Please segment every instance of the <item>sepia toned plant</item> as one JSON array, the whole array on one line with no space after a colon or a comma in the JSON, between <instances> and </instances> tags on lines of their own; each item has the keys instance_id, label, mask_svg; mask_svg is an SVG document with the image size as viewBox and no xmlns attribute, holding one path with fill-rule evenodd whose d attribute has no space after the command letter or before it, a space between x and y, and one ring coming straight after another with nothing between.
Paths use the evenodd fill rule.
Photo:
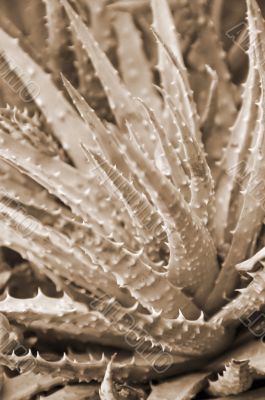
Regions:
<instances>
[{"instance_id":1,"label":"sepia toned plant","mask_svg":"<svg viewBox=\"0 0 265 400\"><path fill-rule=\"evenodd\" d=\"M248 0L235 10L221 1L195 0L24 0L1 1L0 21L0 233L0 397L4 400L62 399L73 400L97 399L106 400L143 399L265 399L265 274L264 270L265 248L264 223L265 213L265 22L256 0Z\"/></svg>"}]
</instances>

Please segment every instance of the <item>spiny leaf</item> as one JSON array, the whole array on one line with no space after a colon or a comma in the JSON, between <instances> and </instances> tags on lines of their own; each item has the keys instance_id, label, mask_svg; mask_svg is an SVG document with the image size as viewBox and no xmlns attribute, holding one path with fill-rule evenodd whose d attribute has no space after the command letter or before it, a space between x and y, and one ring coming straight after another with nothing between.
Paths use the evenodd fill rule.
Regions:
<instances>
[{"instance_id":1,"label":"spiny leaf","mask_svg":"<svg viewBox=\"0 0 265 400\"><path fill-rule=\"evenodd\" d=\"M161 47L161 58L164 51L166 56L160 60L168 60L166 61L160 61L167 65L168 62L168 71L164 71L165 65L162 69L162 71L166 76L166 82L164 85L164 89L171 99L174 105L184 117L185 122L189 128L191 136L200 140L199 122L196 107L193 98L193 93L190 87L187 71L182 58L178 44L172 35L171 39L165 40L164 37L166 31L155 30L154 34L157 39L159 48ZM161 14L162 10L160 8L160 14L156 9L158 2L155 0L153 8L154 18L154 24L156 27L156 18L160 18L157 16ZM168 27L174 26L172 21L170 19L170 12L167 6L167 2L163 0L168 19ZM169 36L173 33L168 32Z\"/></svg>"},{"instance_id":2,"label":"spiny leaf","mask_svg":"<svg viewBox=\"0 0 265 400\"><path fill-rule=\"evenodd\" d=\"M170 168L170 173L172 180L175 185L183 194L185 198L189 196L185 192L189 190L185 187L187 186L188 179L182 171L181 161L176 151L173 147L168 136L166 131L163 125L159 124L159 123L155 114L155 110L150 108L141 100L142 103L145 108L150 119L151 124L153 124L154 129L160 141L168 163Z\"/></svg>"},{"instance_id":3,"label":"spiny leaf","mask_svg":"<svg viewBox=\"0 0 265 400\"><path fill-rule=\"evenodd\" d=\"M145 146L146 151L149 153L150 157L152 157L154 146L150 131L148 131L143 123L142 112L140 105L133 99L131 95L121 82L117 72L112 65L93 38L88 29L66 0L61 0L65 8L71 22L71 25L82 42L87 53L91 59L98 74L109 100L110 106L120 127L124 129L125 119L129 120L135 127L139 135L139 139Z\"/></svg>"},{"instance_id":4,"label":"spiny leaf","mask_svg":"<svg viewBox=\"0 0 265 400\"><path fill-rule=\"evenodd\" d=\"M78 167L85 171L84 157L80 153L79 140L89 145L89 136L84 125L77 117L73 110L55 86L49 76L42 69L18 44L18 40L10 36L2 30L0 30L0 48L4 49L4 55L7 61L11 60L15 60L16 66L19 71L23 71L20 76L25 86L28 90L45 116L48 122L53 127L54 133L64 148L70 155ZM73 134L73 132L78 132L79 142Z\"/></svg>"},{"instance_id":5,"label":"spiny leaf","mask_svg":"<svg viewBox=\"0 0 265 400\"><path fill-rule=\"evenodd\" d=\"M154 270L141 260L141 256L137 254L132 254L125 249L123 252L121 248L121 257L117 260L113 260L109 263L104 264L103 267L106 272L110 272L115 276L118 286L127 287L132 296L151 312L154 310L157 312L162 312L165 316L174 317L178 314L178 309L175 308L177 303L179 308L185 310L185 314L188 315L193 316L198 314L198 309L188 296L185 295L180 288L173 285L169 282L166 273L160 273Z\"/></svg>"},{"instance_id":6,"label":"spiny leaf","mask_svg":"<svg viewBox=\"0 0 265 400\"><path fill-rule=\"evenodd\" d=\"M150 66L143 50L143 42L141 38L140 33L136 28L133 21L132 16L128 13L120 12L115 17L114 24L118 39L119 44L118 49L119 63L124 83L125 83L127 88L129 89L133 96L142 98L146 103L162 116L161 102L153 86L153 80L152 71L150 70ZM128 57L127 50L130 45L130 57ZM141 71L138 72L139 65L141 65Z\"/></svg>"},{"instance_id":7,"label":"spiny leaf","mask_svg":"<svg viewBox=\"0 0 265 400\"><path fill-rule=\"evenodd\" d=\"M124 155L115 143L112 138L109 131L103 124L89 105L85 101L75 88L63 77L63 82L67 90L79 112L81 116L84 120L90 129L92 134L96 141L98 141L102 149L106 155L108 155L113 165L117 165L118 168L128 176L129 174L128 167L125 162Z\"/></svg>"},{"instance_id":8,"label":"spiny leaf","mask_svg":"<svg viewBox=\"0 0 265 400\"><path fill-rule=\"evenodd\" d=\"M13 297L8 294L4 299L0 301L0 312L5 313L23 313L30 312L44 314L54 315L54 316L58 315L62 316L62 315L74 312L85 312L86 307L79 303L74 302L70 297L65 294L62 298L53 298L45 296L40 289L35 297L21 300Z\"/></svg>"},{"instance_id":9,"label":"spiny leaf","mask_svg":"<svg viewBox=\"0 0 265 400\"><path fill-rule=\"evenodd\" d=\"M150 331L155 338L160 341L162 345L166 344L166 348L171 349L172 352L178 354L184 354L192 356L199 356L209 354L218 353L233 339L233 330L225 329L220 322L212 322L204 321L203 315L194 320L189 320L180 312L178 317L174 319L161 318L161 320L155 320L151 326Z\"/></svg>"},{"instance_id":10,"label":"spiny leaf","mask_svg":"<svg viewBox=\"0 0 265 400\"><path fill-rule=\"evenodd\" d=\"M209 371L214 370L218 371L224 368L224 366L233 360L240 361L244 361L249 360L249 365L257 377L258 376L263 377L265 373L264 362L264 345L262 341L253 339L249 341L238 346L234 349L232 349L225 354L215 360L207 367Z\"/></svg>"},{"instance_id":11,"label":"spiny leaf","mask_svg":"<svg viewBox=\"0 0 265 400\"><path fill-rule=\"evenodd\" d=\"M19 324L27 329L43 332L51 331L57 338L70 338L84 342L92 340L98 344L116 346L130 350L135 346L141 345L144 340L147 351L154 346L160 347L160 343L154 338L147 333L148 328L153 317L136 312L136 306L130 308L122 307L115 299L106 297L105 303L102 298L94 298L89 309L84 304L71 301L70 305L65 304L60 298L50 298L43 295L28 299L19 299L8 296L0 302L0 310L8 317L9 321ZM130 345L125 341L129 331L134 337L134 341L130 340ZM137 320L138 322L136 328L130 325L131 320Z\"/></svg>"},{"instance_id":12,"label":"spiny leaf","mask_svg":"<svg viewBox=\"0 0 265 400\"><path fill-rule=\"evenodd\" d=\"M194 86L198 85L197 91L197 95L201 94L209 88L204 86L207 84L207 71L204 65L208 65L217 72L219 81L218 86L218 110L215 116L214 124L205 146L208 157L208 162L217 180L220 173L219 166L214 164L222 158L222 148L226 146L229 139L229 128L234 121L236 114L235 89L231 83L230 76L225 59L225 53L222 48L222 45L217 35L212 21L208 14L207 7L207 1L201 2L189 2L193 16L193 23L195 26L195 40L188 49L187 61L190 66L192 82ZM205 99L203 99L202 108L205 103Z\"/></svg>"},{"instance_id":13,"label":"spiny leaf","mask_svg":"<svg viewBox=\"0 0 265 400\"><path fill-rule=\"evenodd\" d=\"M218 76L216 72L209 66L206 67L211 78L211 80L205 108L203 113L201 117L201 123L200 127L202 131L203 137L203 142L205 142L206 141L211 130L211 127L214 123L214 119L217 108L217 98L218 80Z\"/></svg>"},{"instance_id":14,"label":"spiny leaf","mask_svg":"<svg viewBox=\"0 0 265 400\"><path fill-rule=\"evenodd\" d=\"M232 360L226 367L225 371L220 375L218 375L218 379L214 381L210 380L209 382L209 386L207 390L210 394L215 396L236 395L243 392L247 390L251 387L253 380L252 371L249 365L248 361L238 361Z\"/></svg>"},{"instance_id":15,"label":"spiny leaf","mask_svg":"<svg viewBox=\"0 0 265 400\"><path fill-rule=\"evenodd\" d=\"M113 116L109 107L106 95L91 61L84 48L78 36L75 32L72 32L72 47L74 58L74 64L78 78L78 89L91 106L95 109L97 113L101 118L113 121ZM115 42L113 36L112 28L108 11L105 6L106 0L100 0L96 2L86 1L74 1L74 5L83 21L90 25L94 36L99 43L102 50L104 50L111 60L115 57ZM67 74L69 77L73 74Z\"/></svg>"},{"instance_id":16,"label":"spiny leaf","mask_svg":"<svg viewBox=\"0 0 265 400\"><path fill-rule=\"evenodd\" d=\"M238 289L239 295L233 300L225 306L218 312L213 316L212 321L221 321L225 324L233 322L238 322L249 316L250 314L260 310L263 306L265 302L265 292L264 281L265 273L263 269L254 273L250 274L253 278L246 288ZM244 262L243 265L247 265L247 262ZM239 266L240 269L240 263Z\"/></svg>"},{"instance_id":17,"label":"spiny leaf","mask_svg":"<svg viewBox=\"0 0 265 400\"><path fill-rule=\"evenodd\" d=\"M207 307L210 312L214 311L224 303L224 297L231 296L236 286L239 279L238 274L234 266L245 259L249 254L251 247L252 241L256 239L255 236L260 229L262 225L265 213L263 201L264 197L263 179L265 172L264 153L265 131L264 133L265 115L265 100L264 91L261 90L258 106L258 115L253 136L252 150L253 154L250 161L251 171L246 187L243 198L243 202L237 223L234 230L232 242L215 286L209 298ZM265 34L265 25L256 3L254 2L248 2L248 17L250 29L250 51L255 54L256 67L262 87L265 85L264 72L264 56L265 52L261 51L263 44L261 33ZM258 42L258 46L254 45Z\"/></svg>"},{"instance_id":18,"label":"spiny leaf","mask_svg":"<svg viewBox=\"0 0 265 400\"><path fill-rule=\"evenodd\" d=\"M31 119L25 109L23 113L19 110L15 108L13 109L8 107L5 109L0 109L0 125L3 130L8 133L16 139L20 140L24 140L34 147L40 151L52 156L58 155L60 159L66 162L69 162L69 159L64 151L53 135L47 133L42 130L40 124L36 115Z\"/></svg>"},{"instance_id":19,"label":"spiny leaf","mask_svg":"<svg viewBox=\"0 0 265 400\"><path fill-rule=\"evenodd\" d=\"M155 242L157 246L165 239L165 233L163 229L160 235L155 236L162 224L160 216L151 205L145 195L140 193L133 185L133 183L129 183L123 175L108 163L101 155L89 150L88 154L90 154L93 158L98 166L104 171L117 190L122 196L126 205L130 210L132 217L136 219L137 224L139 224L144 233L143 237L143 241L149 243L152 247L152 242L155 247ZM87 152L86 147L85 150Z\"/></svg>"},{"instance_id":20,"label":"spiny leaf","mask_svg":"<svg viewBox=\"0 0 265 400\"><path fill-rule=\"evenodd\" d=\"M93 292L97 291L94 280L95 273L105 275L99 266L94 265L91 257L91 253L81 247L77 248L71 246L69 239L54 229L43 225L34 218L30 219L31 225L27 227L27 219L21 210L16 210L2 202L1 205L2 212L1 217L1 223L5 226L7 238L3 241L3 245L7 245L11 243L18 252L27 257L36 265L40 265L40 267L46 267L52 270L55 266L58 274L73 281L73 270L76 270L77 264L80 269L75 275L76 282L82 287L86 287L89 292ZM114 279L110 274L109 279L103 279L100 285L102 289L105 284L106 292L117 298L119 297L119 292L124 297ZM29 250L27 240L24 233L29 231L34 239L34 243ZM49 242L50 251L45 253L44 248ZM113 286L114 292L111 294L112 288ZM15 228L19 225L19 229Z\"/></svg>"},{"instance_id":21,"label":"spiny leaf","mask_svg":"<svg viewBox=\"0 0 265 400\"><path fill-rule=\"evenodd\" d=\"M137 172L141 183L146 185L154 203L158 208L162 214L166 227L170 249L170 258L168 268L170 280L179 287L185 288L195 294L196 299L200 303L203 298L215 279L217 272L217 267L215 250L212 239L204 226L187 204L182 195L175 188L155 167L144 155L133 141L123 137L123 145L126 146L126 151L134 169L137 168ZM203 264L203 271L206 272L205 265L209 268L209 273L212 280L198 282L190 280L187 268L194 269L194 277L198 279L202 278L201 261ZM190 233L196 231L196 246L189 241ZM204 254L200 262L200 252L207 247L206 253L209 258L206 263ZM145 171L144 175L141 171Z\"/></svg>"},{"instance_id":22,"label":"spiny leaf","mask_svg":"<svg viewBox=\"0 0 265 400\"><path fill-rule=\"evenodd\" d=\"M180 142L183 146L189 167L191 178L191 204L195 211L202 219L207 221L207 206L209 201L213 196L213 181L211 175L205 156L201 147L200 139L200 135L198 123L197 112L194 105L193 99L193 95L190 88L184 67L177 58L174 53L166 44L162 42L163 47L172 64L177 70L180 76L179 80L181 85L182 92L186 94L190 108L185 115L184 111L179 108L179 102L175 103L173 95L169 96L173 105L173 109L177 116L176 120L182 137ZM192 128L190 120L194 122L194 126ZM162 39L158 36L160 43Z\"/></svg>"},{"instance_id":23,"label":"spiny leaf","mask_svg":"<svg viewBox=\"0 0 265 400\"><path fill-rule=\"evenodd\" d=\"M2 147L0 152L1 154L1 158L6 160L20 170L27 174L41 185L45 187L49 192L62 199L69 206L70 206L73 212L80 214L80 205L85 203L85 198L87 198L86 213L85 211L86 217L83 213L82 219L87 220L88 214L91 209L92 201L88 202L91 192L87 187L87 179L71 166L62 162L55 157L52 158L34 149L31 146L20 143L5 133L1 132ZM15 152L10 151L12 144L15 144L16 148ZM97 215L97 207L91 214ZM65 185L61 184L65 178ZM101 218L98 214L98 219L100 222ZM76 190L77 186L79 186L80 190ZM73 178L72 184L70 183ZM83 183L80 182L81 179Z\"/></svg>"},{"instance_id":24,"label":"spiny leaf","mask_svg":"<svg viewBox=\"0 0 265 400\"><path fill-rule=\"evenodd\" d=\"M67 19L62 6L59 0L51 1L53 0L43 0L45 4L46 10L46 25L48 33L47 42L47 52L49 59L48 64L56 80L58 81L60 77L60 71L65 71L65 65L67 65L67 52L63 53L63 49L66 49L69 44L69 33L67 30ZM68 56L69 59L69 53Z\"/></svg>"},{"instance_id":25,"label":"spiny leaf","mask_svg":"<svg viewBox=\"0 0 265 400\"><path fill-rule=\"evenodd\" d=\"M8 366L14 369L20 364L21 368L30 364L31 362L34 367L33 373L49 373L50 377L59 377L62 379L69 380L73 378L73 376L81 382L89 382L93 381L100 382L105 375L105 371L109 361L103 354L101 359L96 359L86 356L86 361L80 361L69 357L65 354L59 361L49 361L38 354L35 358L30 351L27 355L21 356L16 356L14 353L8 357ZM113 372L114 378L117 377L120 379L128 379L134 382L143 382L150 378L154 378L158 376L163 376L163 371L165 372L168 368L173 367L172 361L175 358L165 359L170 363L166 369L165 366L165 360L160 360L152 355L147 354L133 357L131 356L121 357L120 361L117 359L113 364ZM156 363L156 369L153 368L155 361Z\"/></svg>"},{"instance_id":26,"label":"spiny leaf","mask_svg":"<svg viewBox=\"0 0 265 400\"><path fill-rule=\"evenodd\" d=\"M234 125L231 130L231 134L228 146L225 150L221 164L223 172L218 183L216 194L217 210L215 221L216 230L218 237L218 242L220 246L231 237L229 230L234 230L239 211L238 209L241 203L240 187L244 184L244 178L248 172L249 167L247 165L249 153L249 148L251 145L253 131L255 127L257 112L257 107L256 103L260 97L259 84L259 80L257 71L255 67L253 58L249 56L249 63L250 63L248 76L242 96L243 100L241 108Z\"/></svg>"}]
</instances>

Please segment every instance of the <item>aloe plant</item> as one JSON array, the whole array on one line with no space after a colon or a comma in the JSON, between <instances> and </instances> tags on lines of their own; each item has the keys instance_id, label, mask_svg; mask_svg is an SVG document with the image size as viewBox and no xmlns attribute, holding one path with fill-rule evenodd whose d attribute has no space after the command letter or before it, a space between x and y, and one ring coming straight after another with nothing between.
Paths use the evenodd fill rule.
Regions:
<instances>
[{"instance_id":1,"label":"aloe plant","mask_svg":"<svg viewBox=\"0 0 265 400\"><path fill-rule=\"evenodd\" d=\"M264 94L265 24L256 0L246 0L246 21L243 8L230 16L230 24L240 21L244 31L229 45L223 35L226 24L223 1L135 0L42 0L14 1L14 12L7 1L2 1L0 23L0 163L1 185L0 214L0 291L0 387L2 400L65 399L71 400L90 399L112 400L133 399L265 399L264 324L265 285L263 264L265 256L263 220L265 216ZM242 59L242 77L245 66L243 56L235 57L244 34L248 37L248 70L242 86L233 75Z\"/></svg>"}]
</instances>

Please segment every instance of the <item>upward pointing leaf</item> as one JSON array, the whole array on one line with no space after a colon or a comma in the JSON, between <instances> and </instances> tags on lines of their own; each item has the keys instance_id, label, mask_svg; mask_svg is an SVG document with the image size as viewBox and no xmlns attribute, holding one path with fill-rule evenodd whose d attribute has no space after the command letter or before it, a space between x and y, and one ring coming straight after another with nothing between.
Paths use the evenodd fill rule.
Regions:
<instances>
[{"instance_id":1,"label":"upward pointing leaf","mask_svg":"<svg viewBox=\"0 0 265 400\"><path fill-rule=\"evenodd\" d=\"M264 43L265 29L265 24L263 18L255 0L248 0L248 18L250 30L250 55L254 56L255 70L257 70L261 87L258 104L258 114L253 135L251 155L248 160L248 164L250 168L250 175L245 187L242 204L240 211L238 220L233 233L232 242L215 286L208 300L207 309L212 312L217 310L224 302L225 297L230 297L237 285L239 278L235 265L251 255L251 245L256 239L256 235L259 231L262 225L265 216L264 197L265 154L265 95L264 91L265 83L264 69L265 57L265 47ZM246 146L243 140L244 147Z\"/></svg>"},{"instance_id":2,"label":"upward pointing leaf","mask_svg":"<svg viewBox=\"0 0 265 400\"><path fill-rule=\"evenodd\" d=\"M18 45L18 40L11 37L4 31L0 28L0 49L2 49L7 62L15 62L17 72L18 72L23 83L30 93L40 109L52 127L55 135L61 143L64 148L70 155L77 167L85 171L87 167L85 159L80 149L79 142L81 141L89 145L92 144L90 140L85 126L69 104L54 84L50 76L44 72L42 68Z\"/></svg>"},{"instance_id":3,"label":"upward pointing leaf","mask_svg":"<svg viewBox=\"0 0 265 400\"><path fill-rule=\"evenodd\" d=\"M166 91L171 97L173 102L180 110L183 114L186 122L194 136L199 136L198 128L197 113L193 103L191 90L188 81L186 69L184 65L174 24L167 0L151 0L155 30L158 41L159 57L159 69L163 86Z\"/></svg>"},{"instance_id":4,"label":"upward pointing leaf","mask_svg":"<svg viewBox=\"0 0 265 400\"><path fill-rule=\"evenodd\" d=\"M235 228L236 219L239 211L238 208L240 201L240 187L243 183L243 178L247 172L246 168L249 155L249 148L251 144L253 132L255 126L257 115L257 107L256 103L260 97L259 84L259 79L257 71L255 67L253 57L249 57L249 71L247 80L244 86L243 99L242 105L234 126L232 127L230 140L227 149L226 149L221 163L223 171L218 184L216 193L217 207L217 211L215 219L215 223L218 239L218 244L221 245L229 239L230 235L228 231ZM232 207L232 200L234 204Z\"/></svg>"},{"instance_id":5,"label":"upward pointing leaf","mask_svg":"<svg viewBox=\"0 0 265 400\"><path fill-rule=\"evenodd\" d=\"M87 124L91 132L90 133L100 145L105 154L108 156L113 165L117 165L117 166L127 177L129 173L128 167L125 162L124 156L110 134L101 121L97 116L95 112L86 102L83 98L78 92L64 76L62 76L63 82L68 92L71 97L74 104L78 110L81 116Z\"/></svg>"},{"instance_id":6,"label":"upward pointing leaf","mask_svg":"<svg viewBox=\"0 0 265 400\"><path fill-rule=\"evenodd\" d=\"M75 12L69 4L67 0L61 0L69 17L72 27L81 41L97 72L109 100L110 106L120 127L124 129L125 127L125 121L128 120L134 127L139 137L139 141L144 144L145 149L148 153L150 157L153 157L154 151L154 144L152 141L152 132L145 126L143 112L140 105L138 103L131 95L121 82L117 72L112 65L104 53L96 42L88 29L79 16Z\"/></svg>"},{"instance_id":7,"label":"upward pointing leaf","mask_svg":"<svg viewBox=\"0 0 265 400\"><path fill-rule=\"evenodd\" d=\"M149 202L145 195L140 193L133 185L133 183L130 184L124 176L116 169L109 164L100 154L90 151L90 154L97 164L105 173L121 195L122 195L124 201L129 208L133 219L135 218L138 225L140 225L144 233L144 241L155 241L159 243L159 240L165 239L165 235L163 231L158 237L152 237L156 232L156 228L160 227L162 223L160 216ZM85 150L87 152L86 147Z\"/></svg>"},{"instance_id":8,"label":"upward pointing leaf","mask_svg":"<svg viewBox=\"0 0 265 400\"><path fill-rule=\"evenodd\" d=\"M132 16L128 13L120 12L115 17L114 24L118 39L118 48L119 64L123 79L127 87L135 97L140 97L162 117L162 111L161 102L158 95L155 90L153 84L153 74L143 48L144 43L139 32L134 23ZM127 50L130 46L130 56ZM138 69L140 65L142 69Z\"/></svg>"}]
</instances>

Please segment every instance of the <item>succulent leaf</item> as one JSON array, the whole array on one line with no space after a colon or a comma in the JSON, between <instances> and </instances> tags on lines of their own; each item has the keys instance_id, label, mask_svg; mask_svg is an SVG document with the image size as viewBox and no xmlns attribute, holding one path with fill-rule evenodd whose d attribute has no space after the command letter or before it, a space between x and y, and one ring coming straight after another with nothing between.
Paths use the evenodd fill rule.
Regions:
<instances>
[{"instance_id":1,"label":"succulent leaf","mask_svg":"<svg viewBox=\"0 0 265 400\"><path fill-rule=\"evenodd\" d=\"M126 120L130 121L135 126L136 130L141 132L140 140L143 141L146 150L152 158L154 144L151 139L151 132L148 131L140 118L142 111L140 105L133 98L130 93L121 82L117 72L111 64L104 53L100 48L98 44L94 39L88 29L66 0L61 0L63 4L71 22L71 25L82 42L87 53L95 67L109 100L110 106L120 127L123 128ZM138 109L139 116L135 111ZM84 140L83 143L87 143Z\"/></svg>"},{"instance_id":2,"label":"succulent leaf","mask_svg":"<svg viewBox=\"0 0 265 400\"><path fill-rule=\"evenodd\" d=\"M25 0L23 4L18 0L2 0L0 8L0 251L0 397L4 400L34 400L38 398L54 400L105 399L133 400L210 398L237 399L264 398L265 277L264 272L265 245L264 170L265 82L264 67L265 7L254 0L246 0L247 17L244 21L244 7L221 1L155 0ZM245 76L242 90L239 85Z\"/></svg>"},{"instance_id":3,"label":"succulent leaf","mask_svg":"<svg viewBox=\"0 0 265 400\"><path fill-rule=\"evenodd\" d=\"M243 392L247 390L251 387L253 381L252 374L248 361L238 361L232 360L226 368L222 375L219 375L217 380L214 381L210 380L209 382L209 386L207 390L210 394L216 396L235 395Z\"/></svg>"},{"instance_id":4,"label":"succulent leaf","mask_svg":"<svg viewBox=\"0 0 265 400\"><path fill-rule=\"evenodd\" d=\"M43 391L47 391L53 387L64 384L65 379L60 377L52 377L48 375L44 374L37 374L30 372L25 375L19 375L15 377L10 378L5 375L4 374L2 390L2 395L5 400L30 400L34 395L39 393Z\"/></svg>"},{"instance_id":5,"label":"succulent leaf","mask_svg":"<svg viewBox=\"0 0 265 400\"><path fill-rule=\"evenodd\" d=\"M265 170L264 159L264 129L265 117L264 108L265 100L263 91L261 88L258 106L258 116L253 135L253 154L250 159L251 173L248 179L244 193L243 202L233 234L232 242L215 286L208 300L208 311L213 312L224 303L224 298L231 296L239 280L238 274L234 266L245 259L249 255L252 241L255 237L255 232L259 231L262 225L265 213L263 202L263 178ZM248 2L248 17L251 35L250 36L250 51L255 54L254 59L260 82L263 88L264 80L264 53L261 51L262 43L261 33L265 34L265 25L259 12L257 4L254 2ZM255 43L259 44L256 47Z\"/></svg>"},{"instance_id":6,"label":"succulent leaf","mask_svg":"<svg viewBox=\"0 0 265 400\"><path fill-rule=\"evenodd\" d=\"M1 29L0 34L0 48L5 49L4 54L7 59L15 59L19 69L23 71L21 78L24 84L27 88L44 114L48 122L52 125L55 135L63 145L65 149L80 168L84 167L84 157L82 158L78 141L73 135L73 131L78 131L79 141L89 144L88 136L86 130L81 121L79 121L71 107L54 85L49 75L46 74L38 64L33 61L27 53L22 50L18 43L18 39L13 38ZM31 86L28 84L32 82ZM66 122L67 115L67 124Z\"/></svg>"},{"instance_id":7,"label":"succulent leaf","mask_svg":"<svg viewBox=\"0 0 265 400\"><path fill-rule=\"evenodd\" d=\"M152 387L152 391L150 395L147 400L158 400L162 398L165 400L171 400L175 399L177 394L179 400L185 400L193 398L197 393L201 391L206 384L207 373L193 373L195 374L186 375L182 377L161 383Z\"/></svg>"}]
</instances>

